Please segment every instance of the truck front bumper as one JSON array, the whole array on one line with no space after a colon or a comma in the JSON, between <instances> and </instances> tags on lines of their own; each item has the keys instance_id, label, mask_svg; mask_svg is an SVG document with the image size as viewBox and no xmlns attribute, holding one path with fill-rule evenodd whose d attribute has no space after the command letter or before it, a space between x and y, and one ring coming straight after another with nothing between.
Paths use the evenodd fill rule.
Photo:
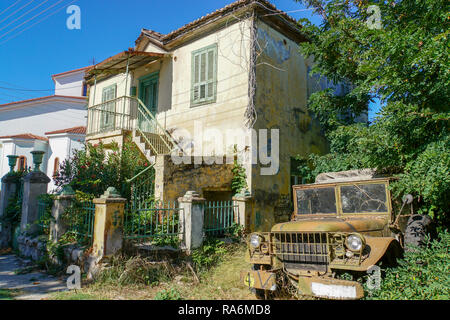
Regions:
<instances>
[{"instance_id":1,"label":"truck front bumper","mask_svg":"<svg viewBox=\"0 0 450 320\"><path fill-rule=\"evenodd\" d=\"M302 294L324 298L330 299L347 300L361 299L364 295L364 292L361 284L355 281L342 280L333 278L319 277L312 277L300 276L298 282L299 290Z\"/></svg>"},{"instance_id":2,"label":"truck front bumper","mask_svg":"<svg viewBox=\"0 0 450 320\"><path fill-rule=\"evenodd\" d=\"M265 290L274 291L277 289L276 278L276 274L277 273L263 270L242 270L240 276L241 279L248 288L262 289Z\"/></svg>"}]
</instances>

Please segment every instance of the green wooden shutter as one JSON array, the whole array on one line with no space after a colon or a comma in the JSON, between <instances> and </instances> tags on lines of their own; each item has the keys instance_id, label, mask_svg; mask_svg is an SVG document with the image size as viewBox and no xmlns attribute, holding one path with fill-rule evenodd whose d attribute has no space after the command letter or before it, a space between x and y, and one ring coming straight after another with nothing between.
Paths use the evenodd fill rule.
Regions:
<instances>
[{"instance_id":1,"label":"green wooden shutter","mask_svg":"<svg viewBox=\"0 0 450 320\"><path fill-rule=\"evenodd\" d=\"M191 77L192 81L191 88L192 92L191 97L191 104L192 106L215 102L217 93L217 44L216 44L197 50L192 53L192 75Z\"/></svg>"},{"instance_id":2,"label":"green wooden shutter","mask_svg":"<svg viewBox=\"0 0 450 320\"><path fill-rule=\"evenodd\" d=\"M116 94L117 88L116 84L112 85L104 88L102 92L102 106L101 127L103 130L114 129L116 101L110 101L116 99Z\"/></svg>"}]
</instances>

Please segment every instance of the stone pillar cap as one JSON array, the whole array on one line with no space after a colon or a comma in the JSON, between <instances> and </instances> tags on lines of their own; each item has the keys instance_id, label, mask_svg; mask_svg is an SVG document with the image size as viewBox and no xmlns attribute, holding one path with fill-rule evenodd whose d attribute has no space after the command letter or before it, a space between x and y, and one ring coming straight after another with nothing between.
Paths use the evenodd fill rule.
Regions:
<instances>
[{"instance_id":1,"label":"stone pillar cap","mask_svg":"<svg viewBox=\"0 0 450 320\"><path fill-rule=\"evenodd\" d=\"M187 191L185 195L184 196L179 198L178 200L181 201L185 202L194 201L204 201L207 199L202 198L198 192L194 191Z\"/></svg>"},{"instance_id":2,"label":"stone pillar cap","mask_svg":"<svg viewBox=\"0 0 450 320\"><path fill-rule=\"evenodd\" d=\"M109 187L100 198L104 199L115 198L121 198L121 196L117 190L113 187Z\"/></svg>"}]
</instances>

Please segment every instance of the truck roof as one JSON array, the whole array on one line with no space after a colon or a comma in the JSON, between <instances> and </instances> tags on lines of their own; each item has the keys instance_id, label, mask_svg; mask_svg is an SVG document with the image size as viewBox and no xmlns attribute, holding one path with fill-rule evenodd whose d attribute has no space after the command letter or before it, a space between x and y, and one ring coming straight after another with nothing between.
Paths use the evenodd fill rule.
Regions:
<instances>
[{"instance_id":1,"label":"truck roof","mask_svg":"<svg viewBox=\"0 0 450 320\"><path fill-rule=\"evenodd\" d=\"M377 174L375 169L358 169L356 170L352 170L336 172L332 172L322 173L317 176L314 184L320 184L342 182L365 181L383 178L385 179L392 178L386 175Z\"/></svg>"}]
</instances>

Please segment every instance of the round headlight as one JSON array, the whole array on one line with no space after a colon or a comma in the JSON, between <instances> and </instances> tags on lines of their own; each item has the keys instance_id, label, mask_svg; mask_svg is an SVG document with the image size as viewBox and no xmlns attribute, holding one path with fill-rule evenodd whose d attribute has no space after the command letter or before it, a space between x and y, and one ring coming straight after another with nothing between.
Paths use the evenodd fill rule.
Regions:
<instances>
[{"instance_id":1,"label":"round headlight","mask_svg":"<svg viewBox=\"0 0 450 320\"><path fill-rule=\"evenodd\" d=\"M252 234L250 237L250 245L255 248L259 247L261 243L261 236L257 234Z\"/></svg>"},{"instance_id":2,"label":"round headlight","mask_svg":"<svg viewBox=\"0 0 450 320\"><path fill-rule=\"evenodd\" d=\"M346 240L347 247L352 251L359 251L361 250L363 246L363 242L360 236L353 234L351 235L349 235Z\"/></svg>"}]
</instances>

